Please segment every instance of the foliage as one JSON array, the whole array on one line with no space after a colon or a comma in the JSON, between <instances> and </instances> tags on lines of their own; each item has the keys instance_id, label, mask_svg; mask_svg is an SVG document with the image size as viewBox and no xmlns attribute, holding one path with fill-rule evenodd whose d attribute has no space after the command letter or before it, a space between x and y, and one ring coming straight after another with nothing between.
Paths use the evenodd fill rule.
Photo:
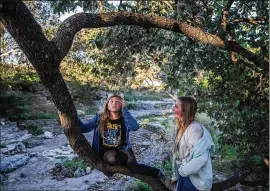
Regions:
<instances>
[{"instance_id":1,"label":"foliage","mask_svg":"<svg viewBox=\"0 0 270 191\"><path fill-rule=\"evenodd\" d=\"M1 107L0 110L0 114L1 116L10 118L10 120L14 120L24 118L26 113L28 112L28 108L26 104L28 102L29 98L28 96L23 93L19 92L2 92L0 95L0 103Z\"/></svg>"},{"instance_id":2,"label":"foliage","mask_svg":"<svg viewBox=\"0 0 270 191\"><path fill-rule=\"evenodd\" d=\"M248 161L250 164L251 165L258 165L265 164L264 160L262 159L264 158L258 155L255 155L251 157Z\"/></svg>"},{"instance_id":3,"label":"foliage","mask_svg":"<svg viewBox=\"0 0 270 191\"><path fill-rule=\"evenodd\" d=\"M70 168L74 171L78 168L86 169L88 165L87 164L84 160L76 157L76 158L65 160L63 163L64 166Z\"/></svg>"},{"instance_id":4,"label":"foliage","mask_svg":"<svg viewBox=\"0 0 270 191\"><path fill-rule=\"evenodd\" d=\"M155 163L154 165L155 167L160 169L164 172L166 176L171 177L173 173L172 168L172 160L170 160L172 159L168 160L164 163Z\"/></svg>"},{"instance_id":5,"label":"foliage","mask_svg":"<svg viewBox=\"0 0 270 191\"><path fill-rule=\"evenodd\" d=\"M22 67L15 65L1 64L0 67L0 80L1 78L0 85L2 90L5 91L18 91L32 93L36 93L39 89L38 85L39 83L39 78L35 71L34 71L32 67Z\"/></svg>"},{"instance_id":6,"label":"foliage","mask_svg":"<svg viewBox=\"0 0 270 191\"><path fill-rule=\"evenodd\" d=\"M55 33L57 28L60 24L60 21L57 15L52 13L54 12L53 11L50 6L50 3L46 1L24 1L24 2L28 7L33 14L34 17L38 22L41 26L45 35L48 39L52 39ZM13 39L10 35L10 34L5 31L3 37L3 39L1 39L1 52L4 53L9 53L2 57L1 58L3 63L18 64L26 64L30 65L30 64L26 56L21 50L18 45Z\"/></svg>"},{"instance_id":7,"label":"foliage","mask_svg":"<svg viewBox=\"0 0 270 191\"><path fill-rule=\"evenodd\" d=\"M164 128L167 129L171 128L170 121L167 119L163 121L162 120L161 125L163 125Z\"/></svg>"},{"instance_id":8,"label":"foliage","mask_svg":"<svg viewBox=\"0 0 270 191\"><path fill-rule=\"evenodd\" d=\"M28 132L34 135L40 135L44 133L44 129L40 126L35 124L28 124L30 125L26 125L26 130L27 128Z\"/></svg>"},{"instance_id":9,"label":"foliage","mask_svg":"<svg viewBox=\"0 0 270 191\"><path fill-rule=\"evenodd\" d=\"M212 160L213 169L218 172L223 172L221 173L225 175L226 176L231 176L240 165L241 167L241 164L239 164L239 160L221 160L215 159L217 160Z\"/></svg>"},{"instance_id":10,"label":"foliage","mask_svg":"<svg viewBox=\"0 0 270 191\"><path fill-rule=\"evenodd\" d=\"M57 119L58 115L55 113L48 113L36 111L33 111L30 106L31 101L36 93L44 90L44 88L39 82L38 76L32 67L18 66L14 65L14 66L7 64L1 64L0 67L0 87L2 91L0 93L0 103L1 107L0 110L0 116L7 117L11 120L28 119Z\"/></svg>"},{"instance_id":11,"label":"foliage","mask_svg":"<svg viewBox=\"0 0 270 191\"><path fill-rule=\"evenodd\" d=\"M150 101L161 100L166 98L170 98L166 94L152 91L144 91L146 92L140 91L140 93L137 93L133 91L129 91L124 94L125 98L126 101L130 101L147 100L152 100Z\"/></svg>"},{"instance_id":12,"label":"foliage","mask_svg":"<svg viewBox=\"0 0 270 191\"><path fill-rule=\"evenodd\" d=\"M8 146L6 144L2 143L0 144L0 148L6 148Z\"/></svg>"},{"instance_id":13,"label":"foliage","mask_svg":"<svg viewBox=\"0 0 270 191\"><path fill-rule=\"evenodd\" d=\"M151 191L152 190L150 186L147 184L139 180L136 180L135 184L136 186L134 190L135 191Z\"/></svg>"},{"instance_id":14,"label":"foliage","mask_svg":"<svg viewBox=\"0 0 270 191\"><path fill-rule=\"evenodd\" d=\"M238 147L236 146L234 147L230 145L224 144L226 145L222 145L221 151L220 155L226 160L231 160L236 159L238 158L240 153L238 153Z\"/></svg>"}]
</instances>

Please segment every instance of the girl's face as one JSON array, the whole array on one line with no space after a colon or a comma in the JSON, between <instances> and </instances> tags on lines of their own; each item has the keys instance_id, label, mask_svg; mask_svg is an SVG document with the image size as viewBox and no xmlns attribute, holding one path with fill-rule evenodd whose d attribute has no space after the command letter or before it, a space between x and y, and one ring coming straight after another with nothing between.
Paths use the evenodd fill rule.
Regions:
<instances>
[{"instance_id":1,"label":"girl's face","mask_svg":"<svg viewBox=\"0 0 270 191\"><path fill-rule=\"evenodd\" d=\"M110 98L110 99L108 103L108 110L111 112L119 112L121 110L122 106L121 99L117 97L114 97Z\"/></svg>"},{"instance_id":2,"label":"girl's face","mask_svg":"<svg viewBox=\"0 0 270 191\"><path fill-rule=\"evenodd\" d=\"M183 116L183 111L181 105L181 101L177 100L172 110L173 110L175 114L175 118L181 119Z\"/></svg>"}]
</instances>

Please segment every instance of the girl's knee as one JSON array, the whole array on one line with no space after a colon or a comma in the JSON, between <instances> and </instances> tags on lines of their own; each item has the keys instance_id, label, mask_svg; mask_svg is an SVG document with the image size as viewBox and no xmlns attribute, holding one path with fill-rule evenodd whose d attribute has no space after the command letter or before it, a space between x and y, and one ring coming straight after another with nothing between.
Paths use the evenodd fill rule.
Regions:
<instances>
[{"instance_id":1,"label":"girl's knee","mask_svg":"<svg viewBox=\"0 0 270 191\"><path fill-rule=\"evenodd\" d=\"M103 156L103 159L107 164L112 165L116 165L116 161L117 163L116 159L116 155L117 155L116 151L112 150L108 150L110 151L106 151Z\"/></svg>"}]
</instances>

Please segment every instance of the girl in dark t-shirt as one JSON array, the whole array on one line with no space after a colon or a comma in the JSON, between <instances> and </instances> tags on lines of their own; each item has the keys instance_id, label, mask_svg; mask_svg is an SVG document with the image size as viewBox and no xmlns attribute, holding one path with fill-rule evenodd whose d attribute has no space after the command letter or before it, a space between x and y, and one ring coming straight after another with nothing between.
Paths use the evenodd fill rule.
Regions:
<instances>
[{"instance_id":1,"label":"girl in dark t-shirt","mask_svg":"<svg viewBox=\"0 0 270 191\"><path fill-rule=\"evenodd\" d=\"M85 124L80 120L79 121L82 132L87 133L94 129L94 134L93 138L92 147L103 157L104 161L110 165L123 165L133 172L147 175L155 177L159 177L162 182L169 188L170 180L165 177L161 170L142 164L138 164L136 160L135 156L132 150L129 138L129 131L135 131L139 129L139 125L127 109L124 99L119 95L114 94L109 96L106 105L105 103L104 111L100 114L96 114L89 122Z\"/></svg>"}]
</instances>

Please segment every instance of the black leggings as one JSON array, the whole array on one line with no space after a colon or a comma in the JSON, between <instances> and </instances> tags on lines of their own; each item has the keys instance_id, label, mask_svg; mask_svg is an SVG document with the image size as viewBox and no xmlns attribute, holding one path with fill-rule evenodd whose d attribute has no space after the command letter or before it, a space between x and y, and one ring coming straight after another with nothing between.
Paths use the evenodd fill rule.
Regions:
<instances>
[{"instance_id":1,"label":"black leggings","mask_svg":"<svg viewBox=\"0 0 270 191\"><path fill-rule=\"evenodd\" d=\"M118 149L114 148L116 149L111 149L107 150L102 154L103 158L104 161L111 166L122 165L126 166L132 172L146 175L156 177L158 177L160 170L156 168L146 165L142 164L138 164L136 160L135 156L132 150L133 149L126 150L122 149Z\"/></svg>"}]
</instances>

